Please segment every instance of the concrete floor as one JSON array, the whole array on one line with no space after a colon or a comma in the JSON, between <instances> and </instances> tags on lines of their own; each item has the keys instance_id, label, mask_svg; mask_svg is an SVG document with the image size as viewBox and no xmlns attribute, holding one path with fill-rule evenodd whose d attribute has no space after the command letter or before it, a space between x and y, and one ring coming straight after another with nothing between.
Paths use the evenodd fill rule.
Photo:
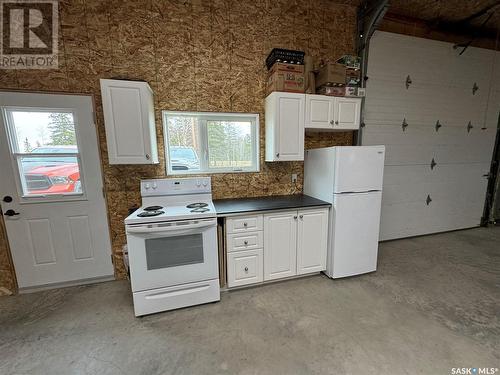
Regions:
<instances>
[{"instance_id":1,"label":"concrete floor","mask_svg":"<svg viewBox=\"0 0 500 375\"><path fill-rule=\"evenodd\" d=\"M0 299L0 374L7 374L255 374L452 374L452 367L500 367L500 228L478 229L389 242L381 245L378 271L370 275L334 281L320 275L222 294L222 302L153 315L138 319L133 317L131 297L128 282L111 282L92 286L76 287Z\"/></svg>"}]
</instances>

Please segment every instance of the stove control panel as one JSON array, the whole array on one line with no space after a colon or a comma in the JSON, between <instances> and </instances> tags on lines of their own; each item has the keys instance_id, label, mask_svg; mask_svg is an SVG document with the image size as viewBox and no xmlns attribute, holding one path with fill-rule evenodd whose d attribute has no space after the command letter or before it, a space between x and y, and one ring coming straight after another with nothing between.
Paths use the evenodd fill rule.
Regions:
<instances>
[{"instance_id":1,"label":"stove control panel","mask_svg":"<svg viewBox=\"0 0 500 375\"><path fill-rule=\"evenodd\" d=\"M211 177L193 177L191 178L171 178L157 179L141 180L141 196L157 196L174 195L197 194L202 194L211 193Z\"/></svg>"}]
</instances>

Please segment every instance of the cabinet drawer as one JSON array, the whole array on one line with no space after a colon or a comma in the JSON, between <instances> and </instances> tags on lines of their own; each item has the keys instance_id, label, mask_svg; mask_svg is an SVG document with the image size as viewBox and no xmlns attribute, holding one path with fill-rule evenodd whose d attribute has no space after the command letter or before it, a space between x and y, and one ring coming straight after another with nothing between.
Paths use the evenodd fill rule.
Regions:
<instances>
[{"instance_id":1,"label":"cabinet drawer","mask_svg":"<svg viewBox=\"0 0 500 375\"><path fill-rule=\"evenodd\" d=\"M250 216L239 216L227 219L226 221L227 229L227 233L236 233L243 232L258 231L263 229L263 215L252 215Z\"/></svg>"},{"instance_id":2,"label":"cabinet drawer","mask_svg":"<svg viewBox=\"0 0 500 375\"><path fill-rule=\"evenodd\" d=\"M230 252L244 250L248 250L255 249L263 247L263 231L254 232L230 234L227 235L227 251Z\"/></svg>"},{"instance_id":3,"label":"cabinet drawer","mask_svg":"<svg viewBox=\"0 0 500 375\"><path fill-rule=\"evenodd\" d=\"M227 254L228 261L227 264L227 269L228 287L234 287L263 282L263 251L261 248L256 250L248 250L230 253Z\"/></svg>"}]
</instances>

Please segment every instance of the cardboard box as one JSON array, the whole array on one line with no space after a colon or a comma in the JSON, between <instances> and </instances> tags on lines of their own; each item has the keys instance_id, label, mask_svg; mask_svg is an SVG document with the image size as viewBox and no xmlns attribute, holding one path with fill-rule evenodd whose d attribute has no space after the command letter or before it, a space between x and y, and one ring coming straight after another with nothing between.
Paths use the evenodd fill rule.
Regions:
<instances>
[{"instance_id":1,"label":"cardboard box","mask_svg":"<svg viewBox=\"0 0 500 375\"><path fill-rule=\"evenodd\" d=\"M352 87L348 86L342 87L327 86L323 86L319 88L318 87L317 93L319 94L331 96L338 96L353 97L364 96L364 89L361 89L357 87Z\"/></svg>"},{"instance_id":2,"label":"cardboard box","mask_svg":"<svg viewBox=\"0 0 500 375\"><path fill-rule=\"evenodd\" d=\"M328 63L319 69L316 78L316 87L327 86L334 86L345 85L346 79L346 70L344 66L340 64L332 63Z\"/></svg>"},{"instance_id":3,"label":"cardboard box","mask_svg":"<svg viewBox=\"0 0 500 375\"><path fill-rule=\"evenodd\" d=\"M345 87L325 86L323 86L318 88L316 93L318 94L332 96L345 96Z\"/></svg>"},{"instance_id":4,"label":"cardboard box","mask_svg":"<svg viewBox=\"0 0 500 375\"><path fill-rule=\"evenodd\" d=\"M303 93L305 92L304 65L297 65L281 63L275 63L269 72L267 84L267 94L276 91Z\"/></svg>"},{"instance_id":5,"label":"cardboard box","mask_svg":"<svg viewBox=\"0 0 500 375\"><path fill-rule=\"evenodd\" d=\"M347 68L346 71L346 85L357 86L361 84L360 74L360 70Z\"/></svg>"},{"instance_id":6,"label":"cardboard box","mask_svg":"<svg viewBox=\"0 0 500 375\"><path fill-rule=\"evenodd\" d=\"M360 69L360 57L352 55L343 55L343 56L339 58L336 62L345 66L349 68Z\"/></svg>"}]
</instances>

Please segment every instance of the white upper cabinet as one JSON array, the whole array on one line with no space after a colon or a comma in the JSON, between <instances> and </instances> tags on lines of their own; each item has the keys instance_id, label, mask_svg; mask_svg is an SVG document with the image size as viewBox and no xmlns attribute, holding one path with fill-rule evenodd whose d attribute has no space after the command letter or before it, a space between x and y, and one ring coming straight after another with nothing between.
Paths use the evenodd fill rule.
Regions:
<instances>
[{"instance_id":1,"label":"white upper cabinet","mask_svg":"<svg viewBox=\"0 0 500 375\"><path fill-rule=\"evenodd\" d=\"M349 130L358 130L360 125L360 118L361 102L362 98L354 97L335 97L323 95L306 95L305 129L342 131Z\"/></svg>"},{"instance_id":2,"label":"white upper cabinet","mask_svg":"<svg viewBox=\"0 0 500 375\"><path fill-rule=\"evenodd\" d=\"M153 98L153 93L150 87L146 82L108 79L100 79L108 153L110 164L155 164L159 162L158 157Z\"/></svg>"},{"instance_id":3,"label":"white upper cabinet","mask_svg":"<svg viewBox=\"0 0 500 375\"><path fill-rule=\"evenodd\" d=\"M359 129L360 123L361 98L349 97L335 97L334 118L334 129L343 130L355 130Z\"/></svg>"},{"instance_id":4,"label":"white upper cabinet","mask_svg":"<svg viewBox=\"0 0 500 375\"><path fill-rule=\"evenodd\" d=\"M314 129L328 129L330 130L334 128L334 106L335 98L323 95L312 95L306 94L305 129L311 128Z\"/></svg>"},{"instance_id":5,"label":"white upper cabinet","mask_svg":"<svg viewBox=\"0 0 500 375\"><path fill-rule=\"evenodd\" d=\"M305 109L305 94L301 94L280 92L273 92L266 98L265 107L266 137L266 161L287 161L304 160L304 131Z\"/></svg>"}]
</instances>

